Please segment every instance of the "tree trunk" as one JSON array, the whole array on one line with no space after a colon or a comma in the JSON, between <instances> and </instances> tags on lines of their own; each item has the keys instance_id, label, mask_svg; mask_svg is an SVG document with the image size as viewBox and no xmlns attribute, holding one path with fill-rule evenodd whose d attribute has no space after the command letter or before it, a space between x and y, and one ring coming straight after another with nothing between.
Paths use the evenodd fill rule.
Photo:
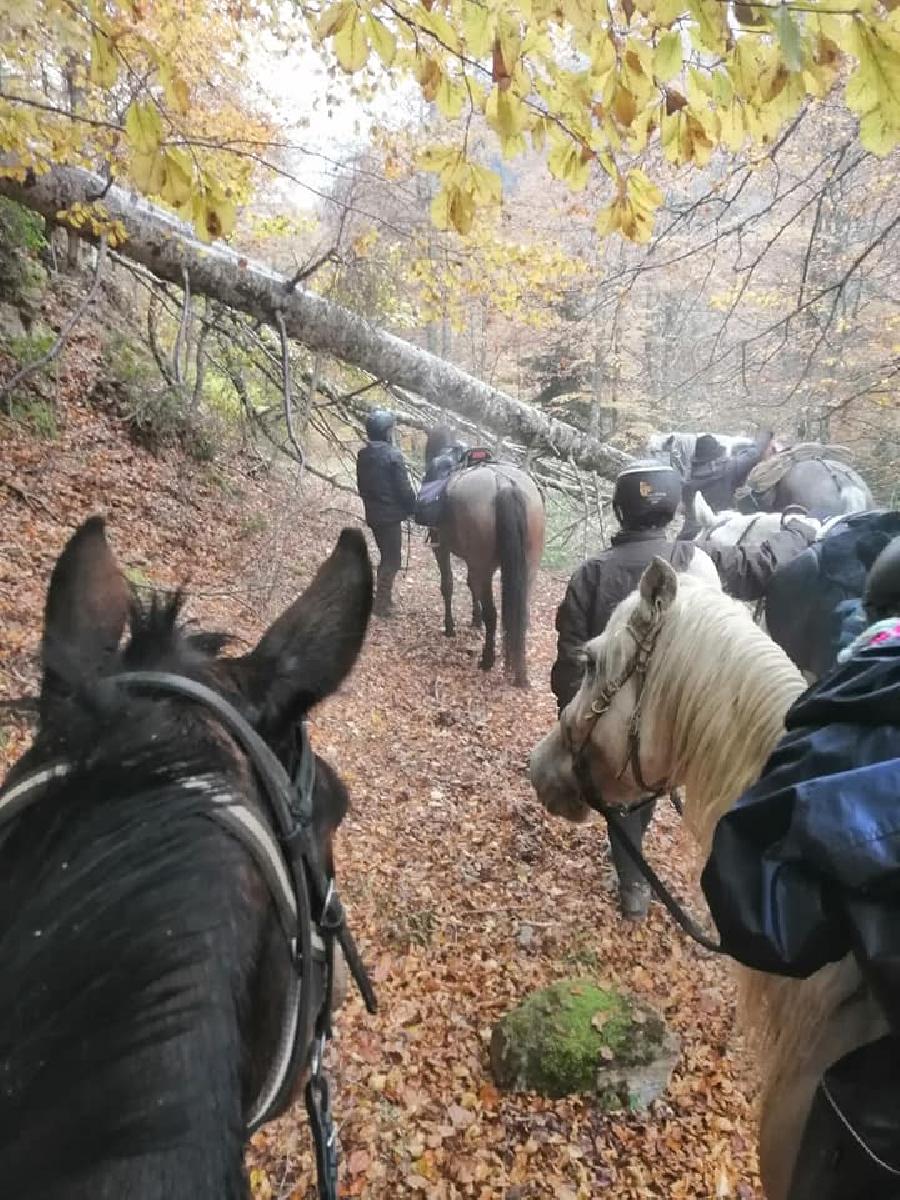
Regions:
<instances>
[{"instance_id":1,"label":"tree trunk","mask_svg":"<svg viewBox=\"0 0 900 1200\"><path fill-rule=\"evenodd\" d=\"M123 222L129 236L118 252L148 268L157 277L182 286L187 270L193 294L202 294L276 327L281 313L288 334L316 352L323 351L380 379L418 394L495 432L539 451L545 450L575 461L580 468L612 478L631 461L630 456L483 383L445 361L389 333L374 328L365 318L299 287L292 289L285 278L222 244L202 244L190 228L169 213L115 186L108 189L100 177L77 167L56 167L46 174L23 181L0 177L0 192L47 217L103 193L103 204L110 218Z\"/></svg>"}]
</instances>

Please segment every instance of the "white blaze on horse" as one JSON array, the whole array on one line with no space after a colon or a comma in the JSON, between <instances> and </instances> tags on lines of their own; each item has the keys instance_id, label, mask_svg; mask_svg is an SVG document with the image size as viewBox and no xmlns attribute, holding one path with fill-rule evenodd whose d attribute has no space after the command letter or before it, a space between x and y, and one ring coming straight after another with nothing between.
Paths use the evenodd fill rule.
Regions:
<instances>
[{"instance_id":1,"label":"white blaze on horse","mask_svg":"<svg viewBox=\"0 0 900 1200\"><path fill-rule=\"evenodd\" d=\"M803 677L777 645L755 625L742 604L655 559L645 572L639 589L617 607L603 635L586 645L586 673L578 693L531 755L531 779L540 800L550 812L577 823L589 819L596 804L635 806L646 792L637 779L659 781L658 789L685 788L684 820L705 856L717 821L756 779L783 734L786 710L805 688ZM799 1145L818 1081L829 1064L887 1032L881 1012L868 995L856 964L849 957L803 980L766 976L737 967L742 1011L755 1036L762 1082L759 1155L765 1193L769 1200L787 1200Z\"/></svg>"}]
</instances>

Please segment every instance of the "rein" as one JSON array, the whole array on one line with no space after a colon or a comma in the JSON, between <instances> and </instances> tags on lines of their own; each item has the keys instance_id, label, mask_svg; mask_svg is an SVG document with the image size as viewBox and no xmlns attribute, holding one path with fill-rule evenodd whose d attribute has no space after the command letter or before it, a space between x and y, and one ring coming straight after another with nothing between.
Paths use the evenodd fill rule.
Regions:
<instances>
[{"instance_id":1,"label":"rein","mask_svg":"<svg viewBox=\"0 0 900 1200\"><path fill-rule=\"evenodd\" d=\"M182 696L210 710L247 756L259 780L274 819L274 831L243 803L230 796L222 797L210 814L250 855L270 890L285 935L296 978L286 1001L276 1057L246 1120L248 1135L286 1109L298 1077L308 1060L312 1068L305 1092L306 1108L314 1139L320 1200L338 1200L338 1147L330 1106L330 1090L322 1059L330 1035L335 944L339 945L370 1014L376 1012L376 999L369 977L345 921L345 913L333 882L322 867L312 833L316 763L304 721L298 726L297 767L291 778L273 751L232 705L213 689L186 677L168 672L136 671L113 676L105 682L141 693ZM34 800L37 791L52 780L67 775L71 768L64 763L39 771L0 793L0 831ZM314 969L318 965L319 986L314 988ZM209 789L209 783L197 780L193 786Z\"/></svg>"},{"instance_id":2,"label":"rein","mask_svg":"<svg viewBox=\"0 0 900 1200\"><path fill-rule=\"evenodd\" d=\"M658 611L648 642L642 642L630 624L626 628L636 643L636 653L624 670L601 690L600 695L591 703L591 718L587 732L580 745L576 747L570 730L562 723L563 737L571 756L573 771L583 803L604 817L610 832L617 833L617 839L665 909L684 932L703 948L715 953L723 953L721 944L708 936L658 875L623 827L622 818L651 804L662 795L669 794L676 809L681 816L680 805L665 780L649 787L644 780L640 764L640 721L644 687L650 660L661 628L660 615ZM628 806L606 804L594 783L587 759L587 752L599 720L608 712L614 698L632 677L637 677L637 695L634 709L629 720L627 756L617 778L630 767L634 781L646 796L639 804Z\"/></svg>"}]
</instances>

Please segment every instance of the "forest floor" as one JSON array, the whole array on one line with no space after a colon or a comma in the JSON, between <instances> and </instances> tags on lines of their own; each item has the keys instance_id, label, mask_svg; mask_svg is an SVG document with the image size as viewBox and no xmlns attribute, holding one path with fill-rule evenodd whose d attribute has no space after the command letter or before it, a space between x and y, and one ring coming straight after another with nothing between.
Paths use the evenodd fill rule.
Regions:
<instances>
[{"instance_id":1,"label":"forest floor","mask_svg":"<svg viewBox=\"0 0 900 1200\"><path fill-rule=\"evenodd\" d=\"M553 615L566 579L544 572L536 590L529 647L532 691L524 693L477 669L479 638L465 626L469 597L460 583L456 640L441 637L441 604L434 562L418 533L399 590L399 615L389 623L374 621L360 661L340 694L315 711L313 745L342 772L354 804L337 842L339 875L351 925L376 980L381 1011L371 1019L354 995L341 1012L330 1058L343 1154L342 1195L369 1197L558 1197L758 1197L750 1083L734 1028L734 999L726 967L694 947L654 903L647 923L636 927L619 919L604 832L596 826L574 828L543 813L526 779L527 754L556 716L547 682L554 649ZM303 588L345 525L361 521L357 500L315 484L250 478L237 460L201 466L174 454L156 458L132 443L118 418L83 401L98 368L96 346L74 334L56 396L56 436L43 441L17 423L0 422L0 698L35 692L43 596L54 560L75 525L93 512L107 514L112 545L135 586L189 586L189 614L205 626L232 631L248 642ZM630 988L661 1010L683 1041L680 1061L667 1095L643 1115L605 1116L583 1100L499 1094L491 1082L486 1045L493 1022L536 986L576 975ZM309 1136L302 1106L254 1136L248 1154L254 1196L299 1200L313 1194ZM647 838L650 855L697 909L695 855L673 812L663 809ZM13 763L31 736L26 714L3 717L0 763Z\"/></svg>"}]
</instances>

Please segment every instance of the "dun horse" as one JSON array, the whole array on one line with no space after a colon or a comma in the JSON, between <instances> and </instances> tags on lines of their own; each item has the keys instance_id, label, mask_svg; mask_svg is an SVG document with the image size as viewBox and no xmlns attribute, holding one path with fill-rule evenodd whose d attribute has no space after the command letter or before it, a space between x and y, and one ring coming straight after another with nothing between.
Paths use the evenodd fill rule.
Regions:
<instances>
[{"instance_id":1,"label":"dun horse","mask_svg":"<svg viewBox=\"0 0 900 1200\"><path fill-rule=\"evenodd\" d=\"M452 554L465 562L473 605L472 626L477 629L484 627L484 643L480 666L486 671L494 666L497 613L493 595L493 578L499 567L501 578L501 613L505 666L517 687L527 687L526 642L530 594L544 549L545 515L542 498L531 476L510 463L490 462L452 474L446 493L443 517L435 532L434 553L438 563L445 609L445 635L454 636ZM456 441L451 430L442 426L430 431L426 446L426 465Z\"/></svg>"},{"instance_id":2,"label":"dun horse","mask_svg":"<svg viewBox=\"0 0 900 1200\"><path fill-rule=\"evenodd\" d=\"M309 588L244 657L219 657L227 637L187 632L179 620L180 599L137 606L108 546L101 519L93 517L76 532L55 565L46 602L39 726L33 746L13 768L0 795L0 1173L4 1194L54 1200L239 1200L250 1195L242 1164L246 1133L286 1105L305 1075L321 1083L317 1063L331 1004L334 944L322 918L335 918L331 840L347 809L347 794L335 771L311 753L302 722L307 712L343 682L361 649L372 602L372 574L362 534L347 530ZM286 835L280 817L296 798L304 818ZM317 907L312 858L327 890Z\"/></svg>"},{"instance_id":3,"label":"dun horse","mask_svg":"<svg viewBox=\"0 0 900 1200\"><path fill-rule=\"evenodd\" d=\"M551 813L584 822L592 812L575 772L606 805L634 806L644 791L636 778L659 780L668 789L685 787L684 820L706 853L717 821L757 777L782 734L785 713L806 685L782 650L757 628L743 605L685 576L679 577L659 558L646 569L639 590L617 607L604 634L586 646L586 671L581 688L551 732L532 751L531 778L540 800ZM827 1067L853 1049L884 1035L884 1017L864 987L856 964L849 957L801 980L765 976L737 967L742 996L741 1009L759 1034L762 1082L759 1166L768 1200L783 1200L789 1193L795 1160L817 1083Z\"/></svg>"}]
</instances>

